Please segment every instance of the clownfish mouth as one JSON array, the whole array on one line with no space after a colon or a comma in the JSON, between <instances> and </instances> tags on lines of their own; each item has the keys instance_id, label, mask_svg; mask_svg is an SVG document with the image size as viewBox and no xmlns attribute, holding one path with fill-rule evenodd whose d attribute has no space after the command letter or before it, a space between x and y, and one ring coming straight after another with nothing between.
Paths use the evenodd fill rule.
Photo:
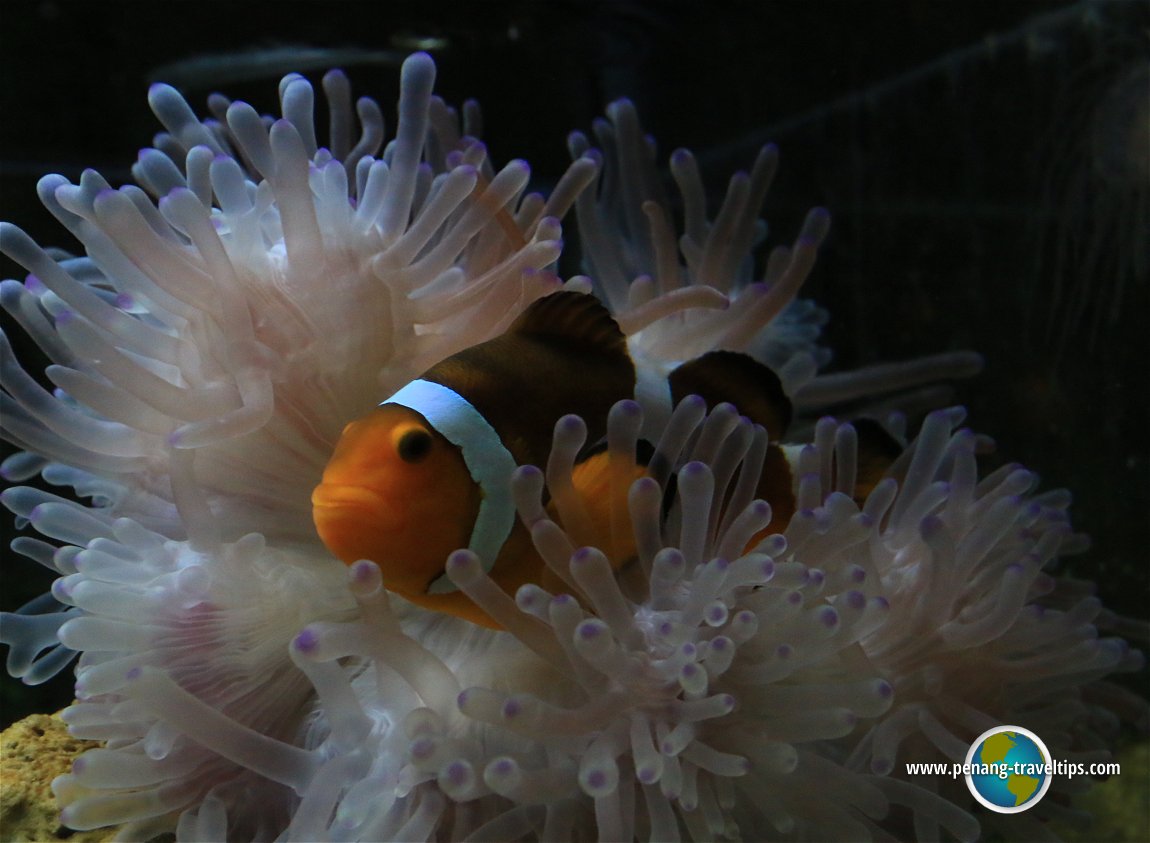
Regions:
<instances>
[{"instance_id":1,"label":"clownfish mouth","mask_svg":"<svg viewBox=\"0 0 1150 843\"><path fill-rule=\"evenodd\" d=\"M312 516L319 537L331 553L348 565L359 559L371 559L383 565L387 555L381 556L381 536L389 535L402 524L402 512L388 497L375 489L361 485L324 482L317 486L312 493Z\"/></svg>"},{"instance_id":2,"label":"clownfish mouth","mask_svg":"<svg viewBox=\"0 0 1150 843\"><path fill-rule=\"evenodd\" d=\"M356 485L322 483L313 490L311 502L314 509L330 511L341 510L359 511L368 513L377 519L381 516L385 517L392 513L393 507L381 493L368 487Z\"/></svg>"}]
</instances>

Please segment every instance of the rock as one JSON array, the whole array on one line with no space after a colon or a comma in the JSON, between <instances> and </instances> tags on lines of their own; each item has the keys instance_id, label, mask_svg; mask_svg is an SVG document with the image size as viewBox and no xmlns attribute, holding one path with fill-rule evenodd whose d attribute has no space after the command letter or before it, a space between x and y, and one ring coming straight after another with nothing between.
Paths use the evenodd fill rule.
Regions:
<instances>
[{"instance_id":1,"label":"rock","mask_svg":"<svg viewBox=\"0 0 1150 843\"><path fill-rule=\"evenodd\" d=\"M51 781L57 776L70 771L73 760L83 751L98 746L98 742L80 740L69 735L63 722L58 715L34 714L14 724L0 734L0 839L7 841L44 841L67 840L76 843L94 843L113 839L116 828L91 831L75 831L61 825L59 819L59 807L50 788Z\"/></svg>"},{"instance_id":2,"label":"rock","mask_svg":"<svg viewBox=\"0 0 1150 843\"><path fill-rule=\"evenodd\" d=\"M1139 841L1150 840L1150 789L1146 786L1150 778L1150 742L1143 740L1118 749L1114 757L1121 765L1121 773L1095 785L1072 800L1072 807L1089 815L1088 821L1079 826L1064 824L1053 826L1055 833L1068 843L1096 843L1100 841Z\"/></svg>"}]
</instances>

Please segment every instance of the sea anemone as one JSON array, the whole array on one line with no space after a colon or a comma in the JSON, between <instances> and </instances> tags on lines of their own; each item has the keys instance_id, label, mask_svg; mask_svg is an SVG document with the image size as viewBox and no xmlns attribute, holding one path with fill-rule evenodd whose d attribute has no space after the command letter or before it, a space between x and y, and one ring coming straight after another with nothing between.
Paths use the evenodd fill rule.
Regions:
<instances>
[{"instance_id":1,"label":"sea anemone","mask_svg":"<svg viewBox=\"0 0 1150 843\"><path fill-rule=\"evenodd\" d=\"M977 435L960 426L966 413L960 407L929 413L912 445L893 464L857 513L843 495L842 473L856 462L853 430L825 418L817 425L815 440L799 457L799 512L786 533L809 534L820 568L854 570L863 593L881 599L888 609L886 620L859 641L868 661L891 684L895 704L850 738L847 766L881 775L883 792L906 795L914 812L914 839L938 839L938 820L914 806L919 796L905 788L904 764L908 759L964 762L967 747L984 731L1002 723L1023 724L1043 735L1057 759L1084 764L1108 760L1110 743L1118 734L1118 711L1143 719L1144 705L1133 695L1098 680L1116 671L1139 671L1144 657L1119 636L1099 638L1099 629L1115 628L1085 584L1048 574L1058 557L1083 551L1089 542L1072 530L1067 513L1069 495L1062 489L1034 495L1037 476L1013 463L981 477L975 459ZM1026 814L988 816L1007 839L1041 837L1044 831L1035 817L1067 819L1071 814L1053 798ZM918 780L916 784L938 791L957 807L971 804L962 780ZM1057 777L1054 791L1074 792L1082 783Z\"/></svg>"},{"instance_id":2,"label":"sea anemone","mask_svg":"<svg viewBox=\"0 0 1150 843\"><path fill-rule=\"evenodd\" d=\"M3 464L5 478L71 486L90 506L26 486L6 490L2 502L51 541L20 537L13 548L59 574L50 595L3 619L11 673L35 683L65 668L78 651L76 703L63 713L75 736L105 741L53 785L73 829L125 823L125 838L174 829L186 840L655 839L977 837L969 794L902 776L901 761L959 757L986 725L1009 721L1039 731L1062 758L1103 758L1116 713L1136 705L1100 678L1142 664L1122 640L1096 638L1106 614L1077 584L1048 574L1051 561L1082 546L1067 524L1065 493L1032 494L1034 475L1012 466L981 478L960 409L935 410L909 442L891 409L938 403L937 380L970 373L978 359L962 352L838 375L819 375L821 309L795 299L829 226L825 211L811 212L792 248L776 249L756 282L751 255L765 231L757 216L778 156L765 147L749 174L737 174L712 221L689 153L670 156L685 215L681 238L632 106L617 102L595 132L603 150L574 135L572 163L548 198L527 192L527 164L491 165L470 104L460 116L432 94L434 64L419 54L404 63L396 132L385 148L382 112L372 99L357 102L358 139L347 79L333 71L322 81L331 116L326 148L316 139L313 87L295 74L282 80L280 120L216 96L202 121L171 87L154 86L149 101L166 130L133 169L138 185L114 189L97 174L41 181L41 200L87 249L85 258L56 258L6 224L1 247L33 274L2 285L2 304L51 358L48 393L3 349L5 436L24 450ZM562 288L596 292L616 314L641 377L635 400L616 403L605 424L611 461L654 448L644 478L614 471L611 524L594 524L567 489L588 428L577 416L558 421L547 466L521 466L509 481L520 519L565 591L502 593L468 550L446 559L447 577L504 628L496 631L416 608L387 593L374 563L340 564L314 535L308 500L342 427L444 356L499 334L533 299ZM673 406L664 379L674 364L717 348L748 353L777 370L798 411L785 479L797 512L769 535L775 501L755 498L773 441L734 407L690 397ZM860 426L820 415L835 405L879 415L898 454L874 464ZM586 276L559 280L560 219L576 207ZM601 535L633 530L636 559L610 560Z\"/></svg>"},{"instance_id":3,"label":"sea anemone","mask_svg":"<svg viewBox=\"0 0 1150 843\"><path fill-rule=\"evenodd\" d=\"M677 839L683 829L694 839L735 838L765 816L779 833L819 838L856 837L886 812L887 799L869 778L831 763L815 748L889 709L891 685L851 652L889 613L885 602L849 588L827 600L825 575L788 555L784 535L751 542L772 516L768 503L751 499L766 443L766 433L723 404L707 414L701 400L680 403L652 463L680 467L669 513L661 512L667 478L647 477L631 486L629 507L639 548L634 567L616 582L605 554L547 516L540 497L544 485L559 489L572 464L556 459L546 471L522 466L511 481L520 513L539 551L569 590L555 595L527 585L512 599L496 588L469 550L448 559L448 576L511 633L447 634L443 618L400 625L392 614L375 565L365 561L351 567L348 578L361 610L355 621L311 624L293 642L296 661L315 683L323 711L293 769L303 805L286 834L291 839L419 839L439 835L493 839ZM148 674L128 694L157 711L197 706L193 696L158 674ZM624 456L637 441L641 412L635 402L621 402L611 410L608 437ZM246 743L251 757L272 757L289 749L269 739L218 733L209 739L219 752ZM576 416L556 425L553 452L573 454L586 433ZM196 834L219 835L225 827L218 807L210 825L195 825ZM581 515L559 506L559 521L578 524ZM817 797L816 781L836 782ZM978 827L964 816L957 831Z\"/></svg>"},{"instance_id":4,"label":"sea anemone","mask_svg":"<svg viewBox=\"0 0 1150 843\"><path fill-rule=\"evenodd\" d=\"M582 133L573 133L568 144L574 160L589 159L601 165L597 183L575 200L583 262L597 292L618 316L640 376L638 394L647 412L647 433L654 439L670 411L664 385L667 372L680 363L717 348L746 352L775 370L799 412L801 424L792 433L810 435L810 423L829 408L849 408L849 415L887 416L888 412L937 407L951 396L943 381L973 375L982 366L979 355L960 350L835 374L819 374L833 354L817 343L828 314L813 301L795 297L812 270L818 248L829 231L830 219L824 208L810 210L792 246L774 246L758 276L754 257L768 230L759 213L778 166L779 152L771 143L761 148L750 171L733 174L718 210L708 219L706 192L694 155L684 148L673 151L668 165L680 200L673 204L658 171L655 141L643 135L633 103L623 99L610 105L607 118L595 122L594 132L602 148L594 148ZM682 231L673 224L677 207L682 208Z\"/></svg>"},{"instance_id":5,"label":"sea anemone","mask_svg":"<svg viewBox=\"0 0 1150 843\"><path fill-rule=\"evenodd\" d=\"M312 86L297 75L285 78L280 89L284 118L265 121L249 105L212 98L217 120L200 121L173 88L154 85L149 100L167 130L141 155L133 173L140 185L114 189L91 171L75 186L56 176L41 180L41 200L86 245L87 257L56 261L13 225L2 228L2 249L32 272L24 283L4 282L3 305L54 360L46 373L58 390L48 394L19 367L5 341L3 370L5 435L25 451L4 463L5 477L18 481L35 473L93 500L89 507L25 486L4 492L5 505L63 548L32 538L17 539L15 549L60 573L52 595L67 608L5 617L10 672L34 683L60 669L78 650L77 701L65 716L75 733L109 741L106 751L81 763L67 790L65 822L82 828L164 814L197 800L212 781L228 775L218 758L155 719L125 709L120 690L133 669L157 666L219 713L273 734L292 735L303 718L311 687L288 659L287 644L306 621L353 612L340 567L322 550L311 523L309 497L342 426L439 358L498 333L516 311L560 282L546 269L558 256L562 183L549 202L524 194L529 168L516 160L495 173L480 142L462 138L458 119L432 93L434 64L421 54L405 63L396 134L379 160L384 119L372 99L358 101L359 137L353 135L348 80L336 71L323 80L331 114L330 149L316 146ZM594 173L590 162L576 162L567 175L575 190ZM77 797L89 785L112 796Z\"/></svg>"}]
</instances>

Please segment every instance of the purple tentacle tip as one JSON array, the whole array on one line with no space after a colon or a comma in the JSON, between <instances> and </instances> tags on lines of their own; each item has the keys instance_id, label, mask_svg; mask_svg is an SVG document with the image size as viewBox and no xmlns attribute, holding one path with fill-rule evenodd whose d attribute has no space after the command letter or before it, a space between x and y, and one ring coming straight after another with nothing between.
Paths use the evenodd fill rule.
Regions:
<instances>
[{"instance_id":1,"label":"purple tentacle tip","mask_svg":"<svg viewBox=\"0 0 1150 843\"><path fill-rule=\"evenodd\" d=\"M461 761L453 761L448 767L446 771L446 776L449 782L457 786L465 783L468 778L468 767Z\"/></svg>"},{"instance_id":2,"label":"purple tentacle tip","mask_svg":"<svg viewBox=\"0 0 1150 843\"><path fill-rule=\"evenodd\" d=\"M582 565L586 564L593 558L594 548L590 547L581 547L574 552L570 561L572 565Z\"/></svg>"},{"instance_id":3,"label":"purple tentacle tip","mask_svg":"<svg viewBox=\"0 0 1150 843\"><path fill-rule=\"evenodd\" d=\"M315 650L319 642L319 637L315 631L310 628L304 628L296 637L293 643L296 650L302 653L310 653Z\"/></svg>"},{"instance_id":4,"label":"purple tentacle tip","mask_svg":"<svg viewBox=\"0 0 1150 843\"><path fill-rule=\"evenodd\" d=\"M604 629L601 622L592 620L588 620L579 624L576 631L579 637L585 640L593 640L603 635Z\"/></svg>"},{"instance_id":5,"label":"purple tentacle tip","mask_svg":"<svg viewBox=\"0 0 1150 843\"><path fill-rule=\"evenodd\" d=\"M506 758L501 758L494 763L493 770L497 776L510 776L514 771L515 767L515 763L512 759Z\"/></svg>"},{"instance_id":6,"label":"purple tentacle tip","mask_svg":"<svg viewBox=\"0 0 1150 843\"><path fill-rule=\"evenodd\" d=\"M369 583L375 574L377 567L375 563L366 559L362 559L355 562L351 567L351 575L354 582L361 585Z\"/></svg>"},{"instance_id":7,"label":"purple tentacle tip","mask_svg":"<svg viewBox=\"0 0 1150 843\"><path fill-rule=\"evenodd\" d=\"M543 472L537 466L531 465L522 465L516 469L516 474L522 478L537 478L542 476Z\"/></svg>"},{"instance_id":8,"label":"purple tentacle tip","mask_svg":"<svg viewBox=\"0 0 1150 843\"><path fill-rule=\"evenodd\" d=\"M466 550L456 550L451 553L447 560L447 566L453 570L458 571L466 570L470 566L471 560L471 554Z\"/></svg>"},{"instance_id":9,"label":"purple tentacle tip","mask_svg":"<svg viewBox=\"0 0 1150 843\"><path fill-rule=\"evenodd\" d=\"M71 596L71 590L67 582L64 578L59 578L52 582L50 589L53 597L62 603L66 603Z\"/></svg>"}]
</instances>

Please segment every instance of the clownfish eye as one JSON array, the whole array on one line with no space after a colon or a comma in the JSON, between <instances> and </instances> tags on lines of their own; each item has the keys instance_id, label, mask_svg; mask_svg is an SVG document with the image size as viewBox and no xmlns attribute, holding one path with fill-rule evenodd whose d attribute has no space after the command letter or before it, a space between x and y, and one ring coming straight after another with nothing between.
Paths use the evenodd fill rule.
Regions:
<instances>
[{"instance_id":1,"label":"clownfish eye","mask_svg":"<svg viewBox=\"0 0 1150 843\"><path fill-rule=\"evenodd\" d=\"M401 459L408 463L417 463L423 460L430 452L433 442L432 436L427 430L420 427L414 427L403 432L396 442L396 450Z\"/></svg>"}]
</instances>

